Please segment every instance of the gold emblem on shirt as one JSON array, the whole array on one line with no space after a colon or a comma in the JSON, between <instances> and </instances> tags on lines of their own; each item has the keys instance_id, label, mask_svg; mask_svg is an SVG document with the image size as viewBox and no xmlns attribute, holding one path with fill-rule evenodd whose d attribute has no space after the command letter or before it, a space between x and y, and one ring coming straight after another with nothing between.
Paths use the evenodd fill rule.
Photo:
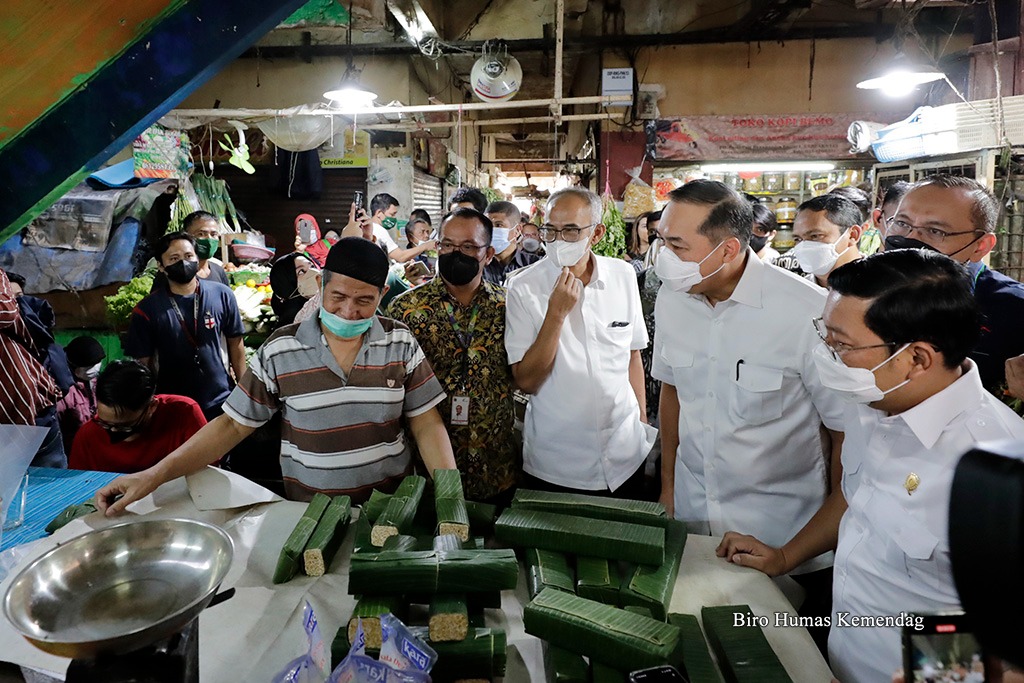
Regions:
<instances>
[{"instance_id":1,"label":"gold emblem on shirt","mask_svg":"<svg viewBox=\"0 0 1024 683\"><path fill-rule=\"evenodd\" d=\"M908 474L903 487L908 491L908 495L912 495L918 488L920 484L920 476L912 472Z\"/></svg>"}]
</instances>

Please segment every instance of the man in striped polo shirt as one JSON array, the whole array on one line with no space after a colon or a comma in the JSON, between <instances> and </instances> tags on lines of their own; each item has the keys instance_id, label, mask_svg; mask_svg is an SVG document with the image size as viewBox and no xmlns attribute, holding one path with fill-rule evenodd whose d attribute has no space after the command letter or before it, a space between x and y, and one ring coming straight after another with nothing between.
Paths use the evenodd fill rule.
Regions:
<instances>
[{"instance_id":1,"label":"man in striped polo shirt","mask_svg":"<svg viewBox=\"0 0 1024 683\"><path fill-rule=\"evenodd\" d=\"M319 317L278 329L256 353L247 371L224 405L224 413L159 463L145 471L117 479L97 493L97 506L113 516L166 481L188 474L216 461L280 410L282 414L282 470L289 498L308 499L315 492L352 495L354 502L363 502L374 488L390 490L411 470L411 453L403 424L411 431L427 470L456 468L449 437L435 407L445 395L416 340L403 324L374 315L386 288L388 258L373 243L358 237L343 238L330 250L321 276L323 299ZM119 493L125 494L116 503L111 500Z\"/></svg>"}]
</instances>

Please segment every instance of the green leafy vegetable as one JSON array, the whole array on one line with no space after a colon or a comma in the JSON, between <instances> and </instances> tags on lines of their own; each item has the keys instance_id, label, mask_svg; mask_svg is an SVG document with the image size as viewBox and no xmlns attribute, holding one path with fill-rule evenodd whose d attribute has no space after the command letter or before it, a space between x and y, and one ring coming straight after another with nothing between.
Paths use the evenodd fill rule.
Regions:
<instances>
[{"instance_id":1,"label":"green leafy vegetable","mask_svg":"<svg viewBox=\"0 0 1024 683\"><path fill-rule=\"evenodd\" d=\"M107 317L114 326L126 326L129 322L132 311L141 300L150 293L154 279L152 275L144 273L119 288L114 295L104 297L107 307Z\"/></svg>"},{"instance_id":2,"label":"green leafy vegetable","mask_svg":"<svg viewBox=\"0 0 1024 683\"><path fill-rule=\"evenodd\" d=\"M603 199L604 207L602 215L602 222L607 230L602 238L593 248L593 252L599 255L617 258L621 257L625 252L626 246L625 240L627 227L622 215L611 196L605 195Z\"/></svg>"}]
</instances>

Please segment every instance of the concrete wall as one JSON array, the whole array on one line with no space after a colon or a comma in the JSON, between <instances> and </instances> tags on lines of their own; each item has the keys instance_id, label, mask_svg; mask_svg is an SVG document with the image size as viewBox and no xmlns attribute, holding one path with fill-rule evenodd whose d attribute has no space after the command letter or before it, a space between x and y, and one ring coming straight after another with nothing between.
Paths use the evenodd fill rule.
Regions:
<instances>
[{"instance_id":1,"label":"concrete wall","mask_svg":"<svg viewBox=\"0 0 1024 683\"><path fill-rule=\"evenodd\" d=\"M658 103L662 116L766 113L841 112L906 112L923 102L920 95L895 100L876 92L856 89L856 83L884 66L894 54L890 43L876 44L873 39L815 40L813 80L810 67L811 41L794 41L783 43L700 45L655 48L642 51L637 60L637 71L641 83L660 83L666 87L666 97ZM955 36L946 48L946 54L968 48L971 42L970 36ZM622 57L605 52L604 68L629 66Z\"/></svg>"},{"instance_id":2,"label":"concrete wall","mask_svg":"<svg viewBox=\"0 0 1024 683\"><path fill-rule=\"evenodd\" d=\"M295 59L279 59L272 62L264 59L238 59L232 62L183 102L180 108L210 108L218 98L223 108L281 108L322 101L324 92L337 87L346 71L347 60L340 57L316 57L310 65ZM410 97L410 69L408 59L403 57L374 57L356 59L355 66L363 69L360 79L364 86L371 87L378 96L376 102L382 105L396 99L408 104Z\"/></svg>"}]
</instances>

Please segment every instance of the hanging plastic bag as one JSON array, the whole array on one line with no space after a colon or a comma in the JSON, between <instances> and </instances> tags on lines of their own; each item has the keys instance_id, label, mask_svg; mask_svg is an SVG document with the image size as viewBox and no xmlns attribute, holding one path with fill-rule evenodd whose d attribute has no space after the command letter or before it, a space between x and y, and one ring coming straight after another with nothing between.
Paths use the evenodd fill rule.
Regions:
<instances>
[{"instance_id":1,"label":"hanging plastic bag","mask_svg":"<svg viewBox=\"0 0 1024 683\"><path fill-rule=\"evenodd\" d=\"M631 178L624 191L623 198L623 213L625 217L634 218L644 213L655 210L656 202L655 189L640 178L643 166L643 162L638 166L625 171Z\"/></svg>"}]
</instances>

